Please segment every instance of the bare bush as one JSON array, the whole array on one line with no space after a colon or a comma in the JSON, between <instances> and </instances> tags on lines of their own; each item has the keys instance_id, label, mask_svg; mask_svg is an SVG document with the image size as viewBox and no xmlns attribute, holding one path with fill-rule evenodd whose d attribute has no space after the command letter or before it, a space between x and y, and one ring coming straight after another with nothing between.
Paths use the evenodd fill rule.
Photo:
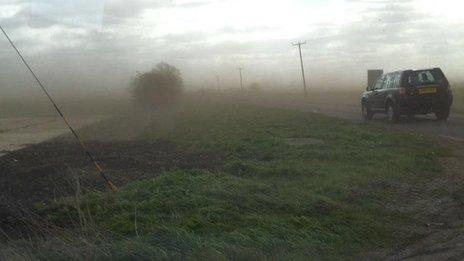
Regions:
<instances>
[{"instance_id":1,"label":"bare bush","mask_svg":"<svg viewBox=\"0 0 464 261\"><path fill-rule=\"evenodd\" d=\"M138 73L132 80L130 88L132 96L137 103L145 107L156 108L163 107L177 103L182 95L183 89L183 82L180 71L175 67L163 62L156 65L151 71L143 73Z\"/></svg>"}]
</instances>

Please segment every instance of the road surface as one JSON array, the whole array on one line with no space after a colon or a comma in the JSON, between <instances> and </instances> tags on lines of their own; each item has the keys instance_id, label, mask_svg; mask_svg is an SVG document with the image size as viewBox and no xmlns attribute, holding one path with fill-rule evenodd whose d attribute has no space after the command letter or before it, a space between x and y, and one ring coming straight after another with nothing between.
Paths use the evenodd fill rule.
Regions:
<instances>
[{"instance_id":1,"label":"road surface","mask_svg":"<svg viewBox=\"0 0 464 261\"><path fill-rule=\"evenodd\" d=\"M61 119L54 117L15 117L13 118L4 118L0 119L0 156L12 151L20 149L32 144L35 144L61 135L70 131L68 129ZM102 118L103 117L87 117L83 118L79 117L70 118L71 123L76 129L94 122Z\"/></svg>"}]
</instances>

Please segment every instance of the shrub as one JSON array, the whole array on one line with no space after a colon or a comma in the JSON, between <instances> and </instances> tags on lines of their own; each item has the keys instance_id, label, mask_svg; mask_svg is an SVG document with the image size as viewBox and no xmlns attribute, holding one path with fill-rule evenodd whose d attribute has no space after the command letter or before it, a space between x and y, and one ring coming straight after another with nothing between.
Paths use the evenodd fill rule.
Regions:
<instances>
[{"instance_id":1,"label":"shrub","mask_svg":"<svg viewBox=\"0 0 464 261\"><path fill-rule=\"evenodd\" d=\"M132 96L137 103L147 107L162 107L174 104L178 101L182 94L183 90L183 82L180 71L175 67L163 62L156 65L151 71L143 73L138 73L132 80L130 88Z\"/></svg>"}]
</instances>

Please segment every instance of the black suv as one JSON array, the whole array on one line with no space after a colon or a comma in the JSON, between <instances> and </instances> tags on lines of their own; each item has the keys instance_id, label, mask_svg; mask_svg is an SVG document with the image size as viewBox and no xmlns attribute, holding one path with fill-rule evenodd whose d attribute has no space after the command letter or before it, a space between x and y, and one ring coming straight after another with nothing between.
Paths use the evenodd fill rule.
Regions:
<instances>
[{"instance_id":1,"label":"black suv","mask_svg":"<svg viewBox=\"0 0 464 261\"><path fill-rule=\"evenodd\" d=\"M435 113L437 120L446 120L449 116L453 98L451 89L449 83L441 69L435 67L434 69L414 70L401 71L383 74L372 85L367 87L366 91L363 93L361 102L363 119L371 120L375 113L387 113L389 123L396 123L401 115L406 115L409 119L413 119L415 114L424 114Z\"/></svg>"}]
</instances>

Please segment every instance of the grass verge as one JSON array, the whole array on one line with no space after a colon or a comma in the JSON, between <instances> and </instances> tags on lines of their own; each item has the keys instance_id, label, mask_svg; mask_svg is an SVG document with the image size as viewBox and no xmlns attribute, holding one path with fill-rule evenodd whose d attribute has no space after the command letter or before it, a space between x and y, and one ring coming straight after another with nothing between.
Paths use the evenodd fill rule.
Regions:
<instances>
[{"instance_id":1,"label":"grass verge","mask_svg":"<svg viewBox=\"0 0 464 261\"><path fill-rule=\"evenodd\" d=\"M156 178L134 182L125 187L117 194L102 192L91 193L80 197L78 209L71 199L65 199L51 207L40 211L54 222L61 225L72 220L82 220L82 212L93 229L105 233L105 241L97 240L91 246L102 251L93 252L97 258L146 259L158 258L191 259L291 259L307 257L336 259L341 257L354 256L369 250L404 244L418 235L408 227L415 221L387 205L396 198L391 184L399 182L412 183L440 174L441 169L436 158L447 154L446 150L434 144L421 135L389 132L383 125L358 124L319 115L289 110L263 108L240 104L228 104L186 104L169 128L161 127L159 121L148 126L140 132L137 139L152 142L162 139L171 141L184 151L216 153L224 155L225 161L221 170L213 172L200 169L169 171ZM48 259L68 257L72 255L41 245L35 251ZM289 138L318 140L315 144L288 142ZM95 126L94 131L108 130L108 126Z\"/></svg>"}]
</instances>

